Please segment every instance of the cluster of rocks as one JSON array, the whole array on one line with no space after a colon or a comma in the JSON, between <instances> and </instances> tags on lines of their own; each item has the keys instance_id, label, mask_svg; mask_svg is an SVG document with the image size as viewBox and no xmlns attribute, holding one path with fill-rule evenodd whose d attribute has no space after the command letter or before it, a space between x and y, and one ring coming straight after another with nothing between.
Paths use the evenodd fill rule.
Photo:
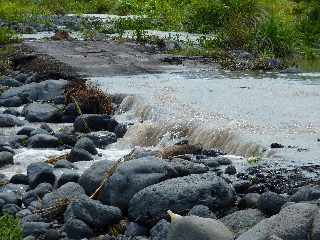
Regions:
<instances>
[{"instance_id":1,"label":"cluster of rocks","mask_svg":"<svg viewBox=\"0 0 320 240\"><path fill-rule=\"evenodd\" d=\"M111 116L103 114L85 114L79 115L74 104L64 105L64 90L69 80L47 79L35 82L25 80L33 74L20 72L14 76L25 76L24 80L15 78L20 84L11 87L0 94L0 105L6 109L0 115L1 127L11 128L18 127L16 135L0 136L0 168L14 163L14 155L19 147L37 148L71 149L70 153L63 159L49 163L33 163L28 166L26 174L17 174L9 179L5 175L0 175L0 214L9 214L20 218L24 240L84 239L143 240L205 240L248 240L252 239L265 240L275 239L292 240L315 240L320 238L320 186L316 184L304 186L309 181L295 171L278 172L254 166L243 172L238 172L231 160L218 151L198 149L176 157L159 157L159 152L134 151L120 162L114 162L107 159L95 162L92 166L82 173L76 172L75 162L92 160L98 153L97 148L103 148L123 137L126 131L126 125L119 123ZM73 126L55 132L47 123L73 122ZM36 128L28 126L29 122L41 122L40 127ZM183 145L188 147L188 140L177 143L180 152ZM62 174L58 175L56 169L61 170Z\"/></svg>"}]
</instances>

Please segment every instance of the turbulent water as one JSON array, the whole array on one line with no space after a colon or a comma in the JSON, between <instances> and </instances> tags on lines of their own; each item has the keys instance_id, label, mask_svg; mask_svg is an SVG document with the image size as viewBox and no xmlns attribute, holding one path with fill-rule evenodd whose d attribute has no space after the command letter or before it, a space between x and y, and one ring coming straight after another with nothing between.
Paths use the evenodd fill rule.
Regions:
<instances>
[{"instance_id":1,"label":"turbulent water","mask_svg":"<svg viewBox=\"0 0 320 240\"><path fill-rule=\"evenodd\" d=\"M310 163L319 163L320 149L320 142L316 142L320 135L320 73L284 74L276 73L256 74L231 73L215 69L210 69L206 66L193 68L182 66L177 71L157 74L94 78L90 79L99 85L109 93L124 93L130 95L123 102L116 117L121 121L135 122L118 146L126 148L136 146L159 147L167 144L178 138L186 137L194 144L200 144L206 148L220 148L230 154L247 156L260 155L269 159L273 159L275 163L288 166L292 164L299 165ZM275 142L283 144L286 148L279 150L270 150L270 144Z\"/></svg>"}]
</instances>

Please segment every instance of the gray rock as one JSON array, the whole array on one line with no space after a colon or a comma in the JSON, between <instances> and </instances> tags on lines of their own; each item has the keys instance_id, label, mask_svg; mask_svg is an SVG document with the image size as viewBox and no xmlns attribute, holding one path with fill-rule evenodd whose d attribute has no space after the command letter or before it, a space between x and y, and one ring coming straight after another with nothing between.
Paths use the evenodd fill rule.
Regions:
<instances>
[{"instance_id":1,"label":"gray rock","mask_svg":"<svg viewBox=\"0 0 320 240\"><path fill-rule=\"evenodd\" d=\"M15 204L7 204L3 206L2 209L2 213L5 214L11 215L15 216L17 212L18 213L20 210L21 212L21 208Z\"/></svg>"},{"instance_id":2,"label":"gray rock","mask_svg":"<svg viewBox=\"0 0 320 240\"><path fill-rule=\"evenodd\" d=\"M130 199L138 192L148 186L158 183L167 179L183 176L194 173L203 173L207 171L207 169L204 165L196 164L182 160L176 161L167 161L153 157L147 157L145 158L135 159L125 162L119 166L110 178L107 184L103 188L98 199L104 203L116 206L125 211L127 210Z\"/></svg>"},{"instance_id":3,"label":"gray rock","mask_svg":"<svg viewBox=\"0 0 320 240\"><path fill-rule=\"evenodd\" d=\"M320 212L318 212L315 216L313 221L311 233L311 240L316 240L320 239Z\"/></svg>"},{"instance_id":4,"label":"gray rock","mask_svg":"<svg viewBox=\"0 0 320 240\"><path fill-rule=\"evenodd\" d=\"M236 236L237 236L247 231L261 221L265 219L265 218L262 212L256 209L247 209L249 210L245 210L237 211L224 217L219 220L224 223L228 228L234 232Z\"/></svg>"},{"instance_id":5,"label":"gray rock","mask_svg":"<svg viewBox=\"0 0 320 240\"><path fill-rule=\"evenodd\" d=\"M9 89L3 92L0 96L0 106L11 107L17 107L30 102L35 101L47 101L55 99L56 97L64 94L64 89L68 82L64 80L48 80L38 83L34 83L26 84L22 86Z\"/></svg>"},{"instance_id":6,"label":"gray rock","mask_svg":"<svg viewBox=\"0 0 320 240\"><path fill-rule=\"evenodd\" d=\"M23 235L24 237L32 235L36 236L42 234L46 233L48 230L50 226L48 223L40 222L27 222L23 224L22 225L22 229Z\"/></svg>"},{"instance_id":7,"label":"gray rock","mask_svg":"<svg viewBox=\"0 0 320 240\"><path fill-rule=\"evenodd\" d=\"M282 238L286 240L309 240L310 232L312 225L314 213L319 211L318 207L314 205L303 203L298 203L293 205L292 205L285 208L278 214L264 220L263 220L252 228L238 237L237 240L267 240L273 235Z\"/></svg>"},{"instance_id":8,"label":"gray rock","mask_svg":"<svg viewBox=\"0 0 320 240\"><path fill-rule=\"evenodd\" d=\"M0 167L2 167L9 164L13 164L14 163L13 154L9 152L0 152Z\"/></svg>"},{"instance_id":9,"label":"gray rock","mask_svg":"<svg viewBox=\"0 0 320 240\"><path fill-rule=\"evenodd\" d=\"M31 215L33 213L28 209L24 209L20 210L20 211L16 213L16 216L20 218L20 219L27 216Z\"/></svg>"},{"instance_id":10,"label":"gray rock","mask_svg":"<svg viewBox=\"0 0 320 240\"><path fill-rule=\"evenodd\" d=\"M108 160L103 160L105 161L100 161L93 163L91 167L88 169L84 171L79 180L79 184L83 187L88 195L92 195L95 191L100 185L107 171L112 167L114 163L113 162Z\"/></svg>"},{"instance_id":11,"label":"gray rock","mask_svg":"<svg viewBox=\"0 0 320 240\"><path fill-rule=\"evenodd\" d=\"M21 113L15 109L13 108L8 108L2 112L5 114L8 114L13 115L18 117L21 116Z\"/></svg>"},{"instance_id":12,"label":"gray rock","mask_svg":"<svg viewBox=\"0 0 320 240\"><path fill-rule=\"evenodd\" d=\"M91 228L85 223L82 221L78 219L71 219L65 223L64 227L65 233L66 231L68 238L76 240L85 239L89 238L93 236L93 232Z\"/></svg>"},{"instance_id":13,"label":"gray rock","mask_svg":"<svg viewBox=\"0 0 320 240\"><path fill-rule=\"evenodd\" d=\"M83 188L77 183L72 182L68 182L59 188L55 191L48 193L43 197L42 204L44 208L51 207L58 201L62 199L70 199L68 200L77 199L88 199Z\"/></svg>"},{"instance_id":14,"label":"gray rock","mask_svg":"<svg viewBox=\"0 0 320 240\"><path fill-rule=\"evenodd\" d=\"M38 134L50 135L50 133L43 129L39 128L34 130L30 133L30 137Z\"/></svg>"},{"instance_id":15,"label":"gray rock","mask_svg":"<svg viewBox=\"0 0 320 240\"><path fill-rule=\"evenodd\" d=\"M0 200L3 200L5 204L13 204L21 206L21 200L20 200L18 195L16 194L18 193L12 192L1 192L0 195Z\"/></svg>"},{"instance_id":16,"label":"gray rock","mask_svg":"<svg viewBox=\"0 0 320 240\"><path fill-rule=\"evenodd\" d=\"M68 182L75 182L77 183L80 177L80 175L78 173L74 172L65 172L67 173L63 173L60 178L59 178L57 183L57 187L59 187L67 183Z\"/></svg>"},{"instance_id":17,"label":"gray rock","mask_svg":"<svg viewBox=\"0 0 320 240\"><path fill-rule=\"evenodd\" d=\"M54 135L55 134L53 129L46 123L42 123L40 126L40 128L46 131L50 134Z\"/></svg>"},{"instance_id":18,"label":"gray rock","mask_svg":"<svg viewBox=\"0 0 320 240\"><path fill-rule=\"evenodd\" d=\"M29 181L30 188L32 188L32 189L36 187L41 183L50 183L52 186L55 182L56 178L53 172L53 168L48 164L44 163L31 163L27 168L27 173Z\"/></svg>"},{"instance_id":19,"label":"gray rock","mask_svg":"<svg viewBox=\"0 0 320 240\"><path fill-rule=\"evenodd\" d=\"M189 216L192 216L190 215L206 218L210 218L217 219L217 218L213 212L206 206L202 205L197 205L193 207L188 213Z\"/></svg>"},{"instance_id":20,"label":"gray rock","mask_svg":"<svg viewBox=\"0 0 320 240\"><path fill-rule=\"evenodd\" d=\"M18 87L22 85L22 83L14 79L10 78L2 78L4 79L0 79L0 85L10 87Z\"/></svg>"},{"instance_id":21,"label":"gray rock","mask_svg":"<svg viewBox=\"0 0 320 240\"><path fill-rule=\"evenodd\" d=\"M147 229L144 227L136 223L132 222L130 222L127 226L126 230L124 234L125 236L132 237L139 236L143 236L147 234Z\"/></svg>"},{"instance_id":22,"label":"gray rock","mask_svg":"<svg viewBox=\"0 0 320 240\"><path fill-rule=\"evenodd\" d=\"M112 118L108 115L88 114L87 114L77 117L74 123L74 130L77 132L101 131L106 131L113 132L118 123L116 120Z\"/></svg>"},{"instance_id":23,"label":"gray rock","mask_svg":"<svg viewBox=\"0 0 320 240\"><path fill-rule=\"evenodd\" d=\"M85 150L91 154L96 155L98 152L94 143L91 139L86 137L83 137L79 139L76 143L74 147L74 148L81 149Z\"/></svg>"},{"instance_id":24,"label":"gray rock","mask_svg":"<svg viewBox=\"0 0 320 240\"><path fill-rule=\"evenodd\" d=\"M40 103L34 102L25 106L22 112L23 116L30 122L59 122L61 118L61 112L59 108L51 104L47 103Z\"/></svg>"},{"instance_id":25,"label":"gray rock","mask_svg":"<svg viewBox=\"0 0 320 240\"><path fill-rule=\"evenodd\" d=\"M236 181L234 184L233 182L233 187L234 187L237 193L246 193L248 189L252 184L249 180L239 180L240 181Z\"/></svg>"},{"instance_id":26,"label":"gray rock","mask_svg":"<svg viewBox=\"0 0 320 240\"><path fill-rule=\"evenodd\" d=\"M60 168L73 169L77 169L74 164L67 160L59 160L59 162L58 160L54 166L54 168Z\"/></svg>"},{"instance_id":27,"label":"gray rock","mask_svg":"<svg viewBox=\"0 0 320 240\"><path fill-rule=\"evenodd\" d=\"M264 192L260 197L257 203L257 208L264 213L268 215L272 215L276 214L280 212L281 208L287 201L288 200L284 197L278 194L271 192Z\"/></svg>"},{"instance_id":28,"label":"gray rock","mask_svg":"<svg viewBox=\"0 0 320 240\"><path fill-rule=\"evenodd\" d=\"M206 240L233 240L234 238L233 233L221 222L217 220L206 218L202 218L194 216L187 216L174 220L171 224L169 231L167 240L197 240L201 239Z\"/></svg>"},{"instance_id":29,"label":"gray rock","mask_svg":"<svg viewBox=\"0 0 320 240\"><path fill-rule=\"evenodd\" d=\"M61 239L61 234L59 233L60 232L54 229L49 229L45 234L45 240L57 240Z\"/></svg>"},{"instance_id":30,"label":"gray rock","mask_svg":"<svg viewBox=\"0 0 320 240\"><path fill-rule=\"evenodd\" d=\"M59 142L57 138L53 136L45 134L38 134L33 136L28 139L27 146L30 148L55 148L59 146Z\"/></svg>"},{"instance_id":31,"label":"gray rock","mask_svg":"<svg viewBox=\"0 0 320 240\"><path fill-rule=\"evenodd\" d=\"M294 194L289 198L289 201L294 202L310 201L319 199L320 197L320 186L306 186L302 187Z\"/></svg>"},{"instance_id":32,"label":"gray rock","mask_svg":"<svg viewBox=\"0 0 320 240\"><path fill-rule=\"evenodd\" d=\"M110 144L111 144L117 141L117 137L115 133L107 132L103 131L105 132L93 132L86 135L85 136L93 141L94 145L100 148L104 148Z\"/></svg>"},{"instance_id":33,"label":"gray rock","mask_svg":"<svg viewBox=\"0 0 320 240\"><path fill-rule=\"evenodd\" d=\"M138 219L138 221L145 223L150 222L150 215L156 221L166 216L166 211L169 209L175 212L186 212L186 210L191 208L196 205L205 205L214 210L220 210L233 204L235 199L235 190L221 178L216 176L214 173L207 173L205 174L200 174L170 179L145 188L134 195L129 204L129 215L130 219Z\"/></svg>"},{"instance_id":34,"label":"gray rock","mask_svg":"<svg viewBox=\"0 0 320 240\"><path fill-rule=\"evenodd\" d=\"M24 194L22 200L25 206L28 206L32 203L30 202L36 201L43 198L44 195L50 192L52 192L52 185L49 183L41 183L34 189L29 191Z\"/></svg>"},{"instance_id":35,"label":"gray rock","mask_svg":"<svg viewBox=\"0 0 320 240\"><path fill-rule=\"evenodd\" d=\"M228 166L225 170L225 174L231 175L235 175L237 172L236 168L234 167L236 166L230 165L232 166Z\"/></svg>"},{"instance_id":36,"label":"gray rock","mask_svg":"<svg viewBox=\"0 0 320 240\"><path fill-rule=\"evenodd\" d=\"M98 228L96 229L107 227L108 225L115 224L119 222L122 216L121 210L118 208L101 204L99 201L92 200L88 198L86 199L80 199L71 203L68 207L64 215L64 220L66 222L72 219L79 219L86 223L86 224L92 228Z\"/></svg>"},{"instance_id":37,"label":"gray rock","mask_svg":"<svg viewBox=\"0 0 320 240\"><path fill-rule=\"evenodd\" d=\"M12 176L10 180L10 183L15 184L21 184L28 185L29 183L28 176L24 174L16 174Z\"/></svg>"},{"instance_id":38,"label":"gray rock","mask_svg":"<svg viewBox=\"0 0 320 240\"><path fill-rule=\"evenodd\" d=\"M238 206L240 209L253 208L257 208L258 201L260 198L260 194L256 193L248 193L239 201Z\"/></svg>"},{"instance_id":39,"label":"gray rock","mask_svg":"<svg viewBox=\"0 0 320 240\"><path fill-rule=\"evenodd\" d=\"M58 138L59 142L65 145L71 146L72 147L76 144L77 140L77 135L70 133L60 132L55 134L55 136Z\"/></svg>"},{"instance_id":40,"label":"gray rock","mask_svg":"<svg viewBox=\"0 0 320 240\"><path fill-rule=\"evenodd\" d=\"M25 123L25 121L21 120L15 116L14 115L6 114L0 114L0 127L8 127L23 126Z\"/></svg>"},{"instance_id":41,"label":"gray rock","mask_svg":"<svg viewBox=\"0 0 320 240\"><path fill-rule=\"evenodd\" d=\"M123 124L118 124L115 128L114 133L115 133L117 138L121 138L124 137L125 133L126 135L127 130L127 126Z\"/></svg>"},{"instance_id":42,"label":"gray rock","mask_svg":"<svg viewBox=\"0 0 320 240\"><path fill-rule=\"evenodd\" d=\"M170 226L170 223L167 221L163 219L162 218L155 226L154 225L150 231L150 236L151 240L162 240L167 239L168 234Z\"/></svg>"},{"instance_id":43,"label":"gray rock","mask_svg":"<svg viewBox=\"0 0 320 240\"><path fill-rule=\"evenodd\" d=\"M36 128L26 126L26 127L21 128L17 133L17 135L23 135L30 136L32 131L36 130L34 129Z\"/></svg>"},{"instance_id":44,"label":"gray rock","mask_svg":"<svg viewBox=\"0 0 320 240\"><path fill-rule=\"evenodd\" d=\"M89 152L83 149L75 148L74 147L71 151L69 156L70 156L68 160L73 163L75 162L84 161L92 161L93 159L93 158Z\"/></svg>"}]
</instances>

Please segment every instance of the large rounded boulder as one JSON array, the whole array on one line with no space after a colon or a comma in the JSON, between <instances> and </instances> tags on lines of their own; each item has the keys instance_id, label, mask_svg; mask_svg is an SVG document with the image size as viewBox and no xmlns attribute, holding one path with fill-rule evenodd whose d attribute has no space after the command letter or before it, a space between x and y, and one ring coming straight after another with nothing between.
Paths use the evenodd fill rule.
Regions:
<instances>
[{"instance_id":1,"label":"large rounded boulder","mask_svg":"<svg viewBox=\"0 0 320 240\"><path fill-rule=\"evenodd\" d=\"M148 225L152 225L162 218L166 217L167 210L171 210L174 212L183 213L190 209L194 206L199 204L207 206L211 209L216 210L221 210L234 204L235 196L235 192L232 186L227 183L223 178L217 176L213 173L206 173L204 174L196 174L167 180L145 188L133 196L129 204L129 217L142 223Z\"/></svg>"}]
</instances>

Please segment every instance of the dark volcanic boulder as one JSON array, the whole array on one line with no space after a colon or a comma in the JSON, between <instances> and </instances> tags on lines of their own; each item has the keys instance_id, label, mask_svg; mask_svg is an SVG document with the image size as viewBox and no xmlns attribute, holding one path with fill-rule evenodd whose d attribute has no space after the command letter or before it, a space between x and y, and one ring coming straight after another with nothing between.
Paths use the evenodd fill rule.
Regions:
<instances>
[{"instance_id":1,"label":"dark volcanic boulder","mask_svg":"<svg viewBox=\"0 0 320 240\"><path fill-rule=\"evenodd\" d=\"M118 124L118 122L110 116L109 115L89 114L78 116L74 123L74 130L77 132L81 132L100 131L106 131L113 132Z\"/></svg>"},{"instance_id":2,"label":"dark volcanic boulder","mask_svg":"<svg viewBox=\"0 0 320 240\"><path fill-rule=\"evenodd\" d=\"M67 81L63 80L48 80L38 83L34 83L26 84L22 86L9 89L3 92L0 96L0 106L11 107L17 107L30 102L35 101L43 100L44 101L52 100L59 96L63 95L65 87L68 83Z\"/></svg>"},{"instance_id":3,"label":"dark volcanic boulder","mask_svg":"<svg viewBox=\"0 0 320 240\"><path fill-rule=\"evenodd\" d=\"M74 218L82 220L84 222L92 228L96 228L98 229L106 227L110 225L118 223L121 219L122 215L121 210L118 208L101 204L99 201L92 200L88 198L89 199L82 199L72 202L68 207L64 215L65 222L69 221L69 220Z\"/></svg>"},{"instance_id":4,"label":"dark volcanic boulder","mask_svg":"<svg viewBox=\"0 0 320 240\"><path fill-rule=\"evenodd\" d=\"M51 104L45 103L38 103L34 102L25 106L22 113L29 122L59 122L61 118L61 110L57 107Z\"/></svg>"},{"instance_id":5,"label":"dark volcanic boulder","mask_svg":"<svg viewBox=\"0 0 320 240\"><path fill-rule=\"evenodd\" d=\"M98 152L94 143L91 139L86 137L83 137L79 139L76 143L74 147L74 148L81 149L85 150L94 155L96 155Z\"/></svg>"},{"instance_id":6,"label":"dark volcanic boulder","mask_svg":"<svg viewBox=\"0 0 320 240\"><path fill-rule=\"evenodd\" d=\"M62 174L60 178L59 178L57 183L57 187L59 187L69 182L75 182L77 183L79 179L80 175L76 172L70 171L72 172L66 172Z\"/></svg>"},{"instance_id":7,"label":"dark volcanic boulder","mask_svg":"<svg viewBox=\"0 0 320 240\"><path fill-rule=\"evenodd\" d=\"M257 208L263 212L268 215L273 215L278 213L279 211L280 213L281 208L287 201L288 200L284 197L278 194L271 192L266 192L261 195L257 203Z\"/></svg>"},{"instance_id":8,"label":"dark volcanic boulder","mask_svg":"<svg viewBox=\"0 0 320 240\"><path fill-rule=\"evenodd\" d=\"M29 206L33 201L38 201L38 200L43 198L44 195L52 191L52 185L49 183L43 182L45 183L41 183L34 189L30 190L24 194L22 200L25 206Z\"/></svg>"},{"instance_id":9,"label":"dark volcanic boulder","mask_svg":"<svg viewBox=\"0 0 320 240\"><path fill-rule=\"evenodd\" d=\"M55 182L55 176L53 172L53 168L48 164L44 163L33 163L29 165L27 169L27 176L28 174L29 184L30 188L34 188L40 184L41 183L50 183L52 186Z\"/></svg>"},{"instance_id":10,"label":"dark volcanic boulder","mask_svg":"<svg viewBox=\"0 0 320 240\"><path fill-rule=\"evenodd\" d=\"M87 199L89 198L85 193L84 189L77 183L72 182L68 182L60 187L56 190L52 192L48 193L43 197L42 204L43 207L46 208L54 206L59 201L64 200L62 199L68 200L72 200L76 199L78 200L83 199Z\"/></svg>"},{"instance_id":11,"label":"dark volcanic boulder","mask_svg":"<svg viewBox=\"0 0 320 240\"><path fill-rule=\"evenodd\" d=\"M14 163L13 154L9 152L3 151L5 152L0 152L0 167L2 167L9 164L13 164Z\"/></svg>"},{"instance_id":12,"label":"dark volcanic boulder","mask_svg":"<svg viewBox=\"0 0 320 240\"><path fill-rule=\"evenodd\" d=\"M100 148L104 148L110 144L111 144L117 141L117 137L115 133L114 133L103 131L99 132L93 132L86 135L84 136L87 138L91 139L95 145L96 146Z\"/></svg>"},{"instance_id":13,"label":"dark volcanic boulder","mask_svg":"<svg viewBox=\"0 0 320 240\"><path fill-rule=\"evenodd\" d=\"M91 167L84 171L79 180L79 184L83 187L88 195L89 195L93 194L98 187L99 187L102 182L105 175L109 169L113 166L113 162L108 160L102 160L104 161L100 161L93 163Z\"/></svg>"},{"instance_id":14,"label":"dark volcanic boulder","mask_svg":"<svg viewBox=\"0 0 320 240\"><path fill-rule=\"evenodd\" d=\"M38 134L29 138L27 142L27 146L30 148L55 148L59 146L59 143L58 138L55 137L51 135L45 134Z\"/></svg>"},{"instance_id":15,"label":"dark volcanic boulder","mask_svg":"<svg viewBox=\"0 0 320 240\"><path fill-rule=\"evenodd\" d=\"M6 114L0 114L0 127L8 127L21 126L25 124L25 121L21 120L15 116L14 115Z\"/></svg>"},{"instance_id":16,"label":"dark volcanic boulder","mask_svg":"<svg viewBox=\"0 0 320 240\"><path fill-rule=\"evenodd\" d=\"M26 127L21 128L17 133L17 135L22 135L31 136L31 131L32 133L35 129L36 128L26 126Z\"/></svg>"},{"instance_id":17,"label":"dark volcanic boulder","mask_svg":"<svg viewBox=\"0 0 320 240\"><path fill-rule=\"evenodd\" d=\"M245 210L237 211L224 217L219 220L224 223L229 229L233 231L236 235L237 236L247 231L261 221L265 219L265 218L264 214L260 211L256 209L249 209Z\"/></svg>"},{"instance_id":18,"label":"dark volcanic boulder","mask_svg":"<svg viewBox=\"0 0 320 240\"><path fill-rule=\"evenodd\" d=\"M232 232L221 222L218 220L206 218L203 218L195 216L188 216L186 217L182 217L178 218L171 223L168 234L167 240L226 240L233 240L234 236Z\"/></svg>"},{"instance_id":19,"label":"dark volcanic boulder","mask_svg":"<svg viewBox=\"0 0 320 240\"><path fill-rule=\"evenodd\" d=\"M275 215L260 222L252 228L238 237L237 240L268 240L273 235L288 240L309 240L313 223L313 219L315 215L319 210L317 206L305 203L299 203L297 204L291 205L281 210L279 214Z\"/></svg>"},{"instance_id":20,"label":"dark volcanic boulder","mask_svg":"<svg viewBox=\"0 0 320 240\"><path fill-rule=\"evenodd\" d=\"M84 161L92 161L93 159L90 153L87 151L83 149L75 148L73 148L70 153L69 159L68 160L73 163L75 162Z\"/></svg>"},{"instance_id":21,"label":"dark volcanic boulder","mask_svg":"<svg viewBox=\"0 0 320 240\"><path fill-rule=\"evenodd\" d=\"M119 166L110 178L107 184L103 188L99 199L104 203L119 207L126 212L130 199L138 192L148 186L158 183L167 179L188 175L188 174L203 173L208 170L204 165L188 162L183 160L173 161L167 161L153 157L144 157L146 158L135 159L125 162Z\"/></svg>"},{"instance_id":22,"label":"dark volcanic boulder","mask_svg":"<svg viewBox=\"0 0 320 240\"><path fill-rule=\"evenodd\" d=\"M294 202L310 201L319 199L320 197L320 186L306 186L302 187L294 194L289 198L289 201Z\"/></svg>"},{"instance_id":23,"label":"dark volcanic boulder","mask_svg":"<svg viewBox=\"0 0 320 240\"><path fill-rule=\"evenodd\" d=\"M129 204L129 217L145 224L152 224L166 216L168 210L181 213L186 212L194 206L200 204L205 205L214 210L221 210L229 206L233 205L235 198L235 191L225 180L217 176L213 173L206 173L204 174L196 174L167 180L145 188L133 196Z\"/></svg>"},{"instance_id":24,"label":"dark volcanic boulder","mask_svg":"<svg viewBox=\"0 0 320 240\"><path fill-rule=\"evenodd\" d=\"M71 219L65 223L64 228L65 232L66 232L69 239L79 240L82 239L87 239L93 236L93 232L91 228L85 223L82 221L78 219Z\"/></svg>"}]
</instances>

